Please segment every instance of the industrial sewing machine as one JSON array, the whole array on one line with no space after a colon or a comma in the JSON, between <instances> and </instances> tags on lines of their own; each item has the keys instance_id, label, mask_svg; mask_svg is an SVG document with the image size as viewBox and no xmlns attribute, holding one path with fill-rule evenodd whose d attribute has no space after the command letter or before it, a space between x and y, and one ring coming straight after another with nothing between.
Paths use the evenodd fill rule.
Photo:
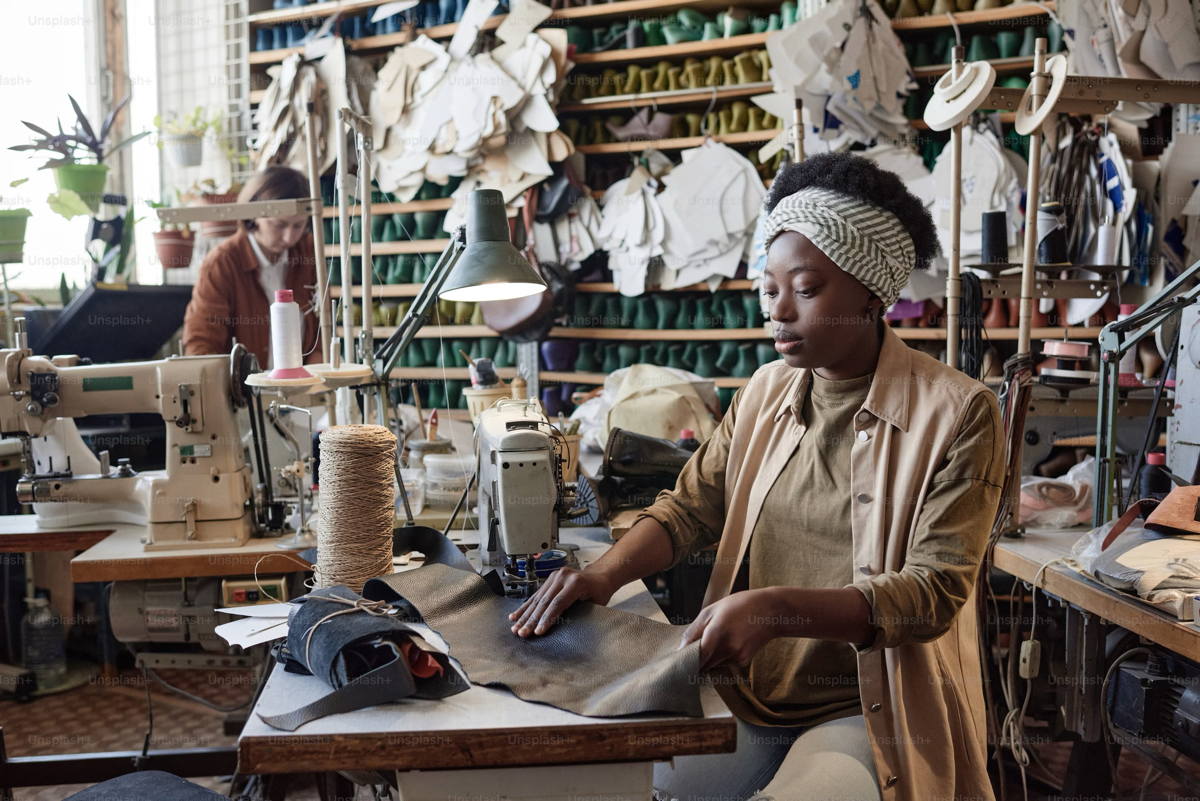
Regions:
<instances>
[{"instance_id":1,"label":"industrial sewing machine","mask_svg":"<svg viewBox=\"0 0 1200 801\"><path fill-rule=\"evenodd\" d=\"M529 596L539 585L538 569L544 564L538 557L558 548L558 524L560 517L571 517L574 492L562 479L563 440L543 414L536 400L503 399L480 414L476 434L479 487L480 554L483 564L500 567L507 587L515 594Z\"/></svg>"},{"instance_id":2,"label":"industrial sewing machine","mask_svg":"<svg viewBox=\"0 0 1200 801\"><path fill-rule=\"evenodd\" d=\"M145 549L240 546L248 540L256 524L248 502L255 496L236 415L237 408L247 404L243 388L244 373L253 367L243 348L227 356L172 357L160 360L82 366L74 356L37 357L25 345L23 334L19 334L16 348L0 350L0 432L24 439L24 474L16 490L22 503L79 503L109 505L116 521L146 523ZM111 466L105 451L98 460L85 446L69 419L95 413L159 413L166 425L166 470L138 472L128 463Z\"/></svg>"}]
</instances>

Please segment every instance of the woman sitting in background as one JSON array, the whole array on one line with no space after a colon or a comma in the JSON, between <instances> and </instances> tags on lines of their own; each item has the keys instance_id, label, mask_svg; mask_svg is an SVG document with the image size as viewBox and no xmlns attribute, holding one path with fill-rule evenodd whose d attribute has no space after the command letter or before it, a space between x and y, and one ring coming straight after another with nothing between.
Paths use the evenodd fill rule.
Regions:
<instances>
[{"instance_id":1,"label":"woman sitting in background","mask_svg":"<svg viewBox=\"0 0 1200 801\"><path fill-rule=\"evenodd\" d=\"M319 361L321 351L316 347L317 327L312 291L316 283L312 236L307 213L283 217L259 218L240 221L238 232L211 251L204 260L185 316L183 340L186 355L228 354L235 339L256 356L261 367L268 368L270 333L269 307L279 289L292 289L303 316L303 347L309 361ZM308 179L297 170L282 166L271 166L253 176L240 193L238 203L310 197Z\"/></svg>"}]
</instances>

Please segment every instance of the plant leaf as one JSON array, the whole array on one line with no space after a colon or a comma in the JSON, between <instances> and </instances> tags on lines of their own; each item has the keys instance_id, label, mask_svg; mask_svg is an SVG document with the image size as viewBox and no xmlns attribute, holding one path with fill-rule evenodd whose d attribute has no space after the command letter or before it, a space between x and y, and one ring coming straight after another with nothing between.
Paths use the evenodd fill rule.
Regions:
<instances>
[{"instance_id":1,"label":"plant leaf","mask_svg":"<svg viewBox=\"0 0 1200 801\"><path fill-rule=\"evenodd\" d=\"M130 137L111 147L108 152L109 156L117 151L150 134L152 132L144 131Z\"/></svg>"},{"instance_id":2,"label":"plant leaf","mask_svg":"<svg viewBox=\"0 0 1200 801\"><path fill-rule=\"evenodd\" d=\"M45 137L50 138L53 136L50 132L28 121L21 121L24 126Z\"/></svg>"},{"instance_id":3,"label":"plant leaf","mask_svg":"<svg viewBox=\"0 0 1200 801\"><path fill-rule=\"evenodd\" d=\"M95 133L90 124L86 116L76 100L71 95L67 95L77 116L79 128L90 138L95 139Z\"/></svg>"},{"instance_id":4,"label":"plant leaf","mask_svg":"<svg viewBox=\"0 0 1200 801\"><path fill-rule=\"evenodd\" d=\"M106 117L102 125L99 138L102 142L107 139L108 135L115 120L120 111L128 104L131 99L131 95L127 95L123 100L118 103Z\"/></svg>"},{"instance_id":5,"label":"plant leaf","mask_svg":"<svg viewBox=\"0 0 1200 801\"><path fill-rule=\"evenodd\" d=\"M131 205L125 216L121 240L119 248L120 252L119 258L117 262L115 272L117 276L123 276L126 268L129 257L129 252L132 248L133 244L133 239L134 227L137 221L133 207Z\"/></svg>"},{"instance_id":6,"label":"plant leaf","mask_svg":"<svg viewBox=\"0 0 1200 801\"><path fill-rule=\"evenodd\" d=\"M28 181L30 178L21 178L10 182L9 186L14 188L19 186Z\"/></svg>"},{"instance_id":7,"label":"plant leaf","mask_svg":"<svg viewBox=\"0 0 1200 801\"><path fill-rule=\"evenodd\" d=\"M47 197L47 203L51 210L70 220L77 216L87 216L91 214L91 209L73 189L62 189Z\"/></svg>"}]
</instances>

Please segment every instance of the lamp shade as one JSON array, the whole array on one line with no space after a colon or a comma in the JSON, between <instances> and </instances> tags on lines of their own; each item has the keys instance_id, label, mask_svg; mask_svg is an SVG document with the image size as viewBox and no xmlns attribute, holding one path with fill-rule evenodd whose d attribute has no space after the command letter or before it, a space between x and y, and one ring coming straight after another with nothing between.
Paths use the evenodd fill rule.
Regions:
<instances>
[{"instance_id":1,"label":"lamp shade","mask_svg":"<svg viewBox=\"0 0 1200 801\"><path fill-rule=\"evenodd\" d=\"M489 189L476 189L470 194L467 220L466 245L440 292L440 297L446 300L472 302L513 299L531 295L547 290L547 285L525 258L510 242L504 201L501 191Z\"/></svg>"}]
</instances>

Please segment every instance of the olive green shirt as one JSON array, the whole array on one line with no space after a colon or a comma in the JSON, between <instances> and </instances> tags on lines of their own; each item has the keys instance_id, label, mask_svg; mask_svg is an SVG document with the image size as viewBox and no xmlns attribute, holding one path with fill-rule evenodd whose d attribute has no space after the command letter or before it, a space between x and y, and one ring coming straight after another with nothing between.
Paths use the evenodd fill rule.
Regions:
<instances>
[{"instance_id":1,"label":"olive green shirt","mask_svg":"<svg viewBox=\"0 0 1200 801\"><path fill-rule=\"evenodd\" d=\"M802 410L809 428L766 497L749 546L749 589L780 586L840 589L853 581L852 546L850 531L850 452L853 439L853 417L867 397L873 375L845 380L826 380L815 374ZM765 645L749 668L749 682L738 688L759 719L806 726L859 713L857 656L849 643L802 638L778 638Z\"/></svg>"},{"instance_id":2,"label":"olive green shirt","mask_svg":"<svg viewBox=\"0 0 1200 801\"><path fill-rule=\"evenodd\" d=\"M872 622L887 645L926 640L926 631L944 629L957 606L933 592L914 595L879 591L878 585L854 581L850 527L850 451L854 434L852 421L868 395L872 376L830 383L813 374L813 394L794 400L809 427L770 491L754 527L748 553L750 589L780 585L815 588L839 588L852 584L863 592L872 608ZM733 710L745 720L765 725L809 725L860 712L856 652L848 643L782 637L767 644L753 660L738 693L745 702ZM939 532L938 543L951 544L928 565L931 577L959 574L964 565L977 563L978 540L990 529L996 509L975 499L979 477L988 475L995 458L994 400L981 393L968 401L959 433L944 458L918 517L918 528ZM719 540L724 524L725 472L734 424L742 392L738 391L721 424L684 467L674 490L662 492L644 512L664 526L672 538L676 561Z\"/></svg>"}]
</instances>

